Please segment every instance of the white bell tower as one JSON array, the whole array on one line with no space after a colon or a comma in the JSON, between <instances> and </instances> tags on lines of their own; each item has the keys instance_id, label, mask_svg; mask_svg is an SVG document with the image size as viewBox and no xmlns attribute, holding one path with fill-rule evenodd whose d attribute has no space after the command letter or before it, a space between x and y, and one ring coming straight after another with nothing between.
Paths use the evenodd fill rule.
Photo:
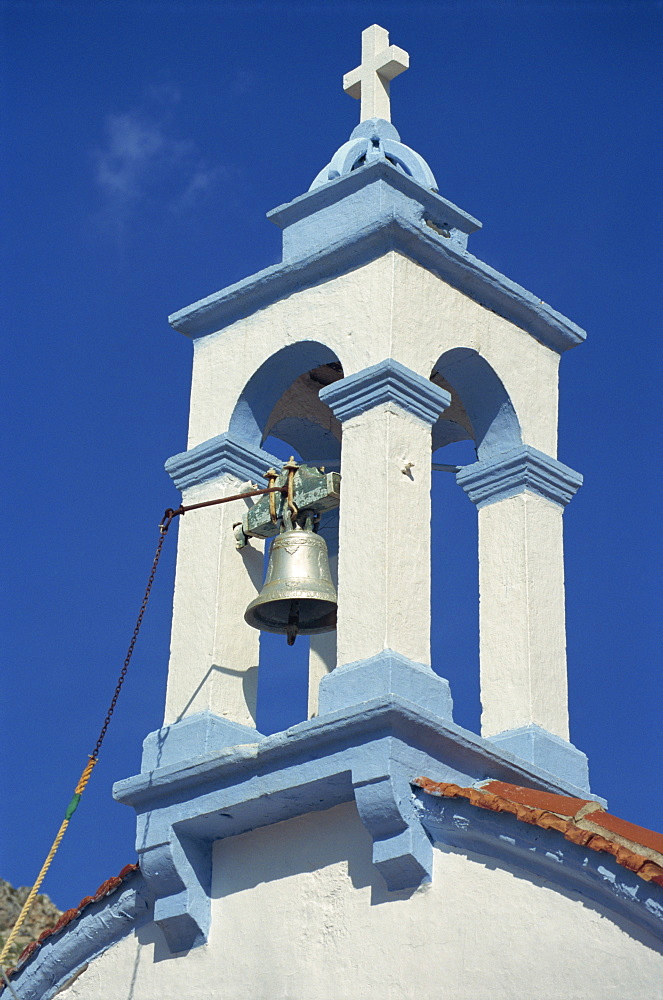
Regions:
<instances>
[{"instance_id":1,"label":"white bell tower","mask_svg":"<svg viewBox=\"0 0 663 1000\"><path fill-rule=\"evenodd\" d=\"M303 463L341 472L338 528L326 528L338 593L338 630L311 638L309 720L267 739L255 729L255 701L260 682L258 632L245 622L244 611L262 587L263 541L252 537L238 549L236 526L250 506L243 500L187 514L181 521L164 728L146 739L142 774L118 784L115 796L137 808L141 869L158 898L154 915L173 951L201 944L208 936L212 841L352 799L373 840L373 860L390 890L416 887L432 875L431 847L410 800L409 783L417 774L466 784L489 777L565 794L587 794L586 756L569 742L566 673L562 512L583 480L556 458L559 355L582 341L585 333L546 304L472 255L466 245L481 223L440 195L429 164L403 142L390 120L389 81L408 67L408 54L389 44L387 31L374 25L362 35L362 64L343 79L346 92L361 99L361 122L303 194L268 215L283 231L283 260L170 316L172 327L193 339L194 354L188 448L166 464L187 505L266 485L266 471L282 464L262 446L269 434L285 440ZM454 725L450 687L430 664L431 451L460 438L474 440L477 461L458 472L457 482L478 509L482 734L475 734Z\"/></svg>"}]
</instances>

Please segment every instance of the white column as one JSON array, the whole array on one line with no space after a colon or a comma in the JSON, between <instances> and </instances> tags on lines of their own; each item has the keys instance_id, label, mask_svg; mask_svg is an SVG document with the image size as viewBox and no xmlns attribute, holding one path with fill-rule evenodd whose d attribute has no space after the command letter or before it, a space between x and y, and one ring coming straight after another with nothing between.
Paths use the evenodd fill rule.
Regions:
<instances>
[{"instance_id":1,"label":"white column","mask_svg":"<svg viewBox=\"0 0 663 1000\"><path fill-rule=\"evenodd\" d=\"M337 661L339 665L366 659L388 648L418 663L430 664L430 527L431 425L451 401L448 393L398 363L388 360L328 386L319 394L343 423L342 476L339 537Z\"/></svg>"},{"instance_id":2,"label":"white column","mask_svg":"<svg viewBox=\"0 0 663 1000\"><path fill-rule=\"evenodd\" d=\"M532 448L520 447L494 460L466 467L458 476L458 481L479 508L480 659L482 714L482 735L489 737L533 724L563 739L569 739L565 624L562 522L563 508L579 487L583 478L567 467Z\"/></svg>"},{"instance_id":3,"label":"white column","mask_svg":"<svg viewBox=\"0 0 663 1000\"><path fill-rule=\"evenodd\" d=\"M206 710L230 721L254 727L259 655L259 633L244 622L244 611L262 584L264 542L254 538L241 550L236 549L232 525L241 520L249 501L238 501L192 511L180 517L170 656L164 725L172 724L191 714ZM227 435L220 436L168 461L167 468L178 486L183 489L183 505L237 494L251 488L247 480L257 481L275 459L259 450L253 451Z\"/></svg>"},{"instance_id":4,"label":"white column","mask_svg":"<svg viewBox=\"0 0 663 1000\"><path fill-rule=\"evenodd\" d=\"M337 661L337 632L335 630L310 637L309 656L308 717L312 718L318 714L318 693L320 681L330 673L335 668ZM327 539L329 552L329 563L331 576L338 592L338 537L331 540Z\"/></svg>"}]
</instances>

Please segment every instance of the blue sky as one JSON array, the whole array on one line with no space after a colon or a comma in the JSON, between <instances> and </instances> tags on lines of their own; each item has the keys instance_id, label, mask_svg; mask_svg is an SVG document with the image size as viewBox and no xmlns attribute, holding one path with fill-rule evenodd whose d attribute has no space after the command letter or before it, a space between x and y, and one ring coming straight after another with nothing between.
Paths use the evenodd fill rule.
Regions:
<instances>
[{"instance_id":1,"label":"blue sky","mask_svg":"<svg viewBox=\"0 0 663 1000\"><path fill-rule=\"evenodd\" d=\"M428 159L443 195L483 221L471 251L588 329L587 343L563 356L561 370L559 459L585 474L585 485L565 513L571 739L589 755L593 787L619 816L663 829L660 783L660 619L656 620L660 570L660 305L655 299L656 146L660 7L654 3L568 2L359 3L87 2L2 2L2 113L9 154L1 171L5 210L0 237L5 283L5 496L2 504L5 626L1 728L3 825L0 874L17 885L33 882L102 722L141 598L163 509L178 502L162 461L185 447L192 345L166 325L167 314L279 259L279 231L263 217L268 210L302 193L358 121L358 104L342 93L341 75L359 63L360 31L377 20L411 56L411 68L392 85L392 117L404 141ZM176 539L170 537L143 632L102 757L43 890L67 908L134 858L134 814L111 799L111 783L138 771L142 738L162 721ZM478 727L478 692L475 510L450 477L439 473L434 490L434 663L451 682L459 723ZM264 728L282 727L303 718L302 643L287 672L272 662L266 671L259 720ZM470 461L471 455L459 449L449 460Z\"/></svg>"}]
</instances>

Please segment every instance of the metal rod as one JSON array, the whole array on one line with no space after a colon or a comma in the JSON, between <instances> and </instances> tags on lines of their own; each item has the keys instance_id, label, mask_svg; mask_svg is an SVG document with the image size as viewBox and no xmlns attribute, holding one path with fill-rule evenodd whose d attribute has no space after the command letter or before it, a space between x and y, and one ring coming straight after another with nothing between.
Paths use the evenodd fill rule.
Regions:
<instances>
[{"instance_id":1,"label":"metal rod","mask_svg":"<svg viewBox=\"0 0 663 1000\"><path fill-rule=\"evenodd\" d=\"M183 504L177 509L166 509L161 523L172 520L174 517L182 515L189 511L238 500L243 498L268 494L278 492L283 495L287 495L287 486L281 487L271 487L263 489L258 489L231 496L184 506Z\"/></svg>"}]
</instances>

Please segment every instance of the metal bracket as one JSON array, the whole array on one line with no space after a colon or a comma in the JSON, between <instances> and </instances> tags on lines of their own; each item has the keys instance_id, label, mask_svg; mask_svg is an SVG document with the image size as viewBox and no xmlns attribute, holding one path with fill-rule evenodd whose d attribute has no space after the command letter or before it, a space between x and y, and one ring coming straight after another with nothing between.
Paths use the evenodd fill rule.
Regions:
<instances>
[{"instance_id":1,"label":"metal bracket","mask_svg":"<svg viewBox=\"0 0 663 1000\"><path fill-rule=\"evenodd\" d=\"M340 502L340 474L336 472L325 473L324 468L301 465L297 470L295 478L294 501L299 511L319 514L337 507ZM282 494L274 493L275 502L276 522L271 517L269 496L265 496L247 510L240 525L235 526L235 536L238 549L244 546L249 537L269 538L278 534L287 506L287 498ZM275 480L274 485L280 487L287 486L288 471L285 467Z\"/></svg>"}]
</instances>

